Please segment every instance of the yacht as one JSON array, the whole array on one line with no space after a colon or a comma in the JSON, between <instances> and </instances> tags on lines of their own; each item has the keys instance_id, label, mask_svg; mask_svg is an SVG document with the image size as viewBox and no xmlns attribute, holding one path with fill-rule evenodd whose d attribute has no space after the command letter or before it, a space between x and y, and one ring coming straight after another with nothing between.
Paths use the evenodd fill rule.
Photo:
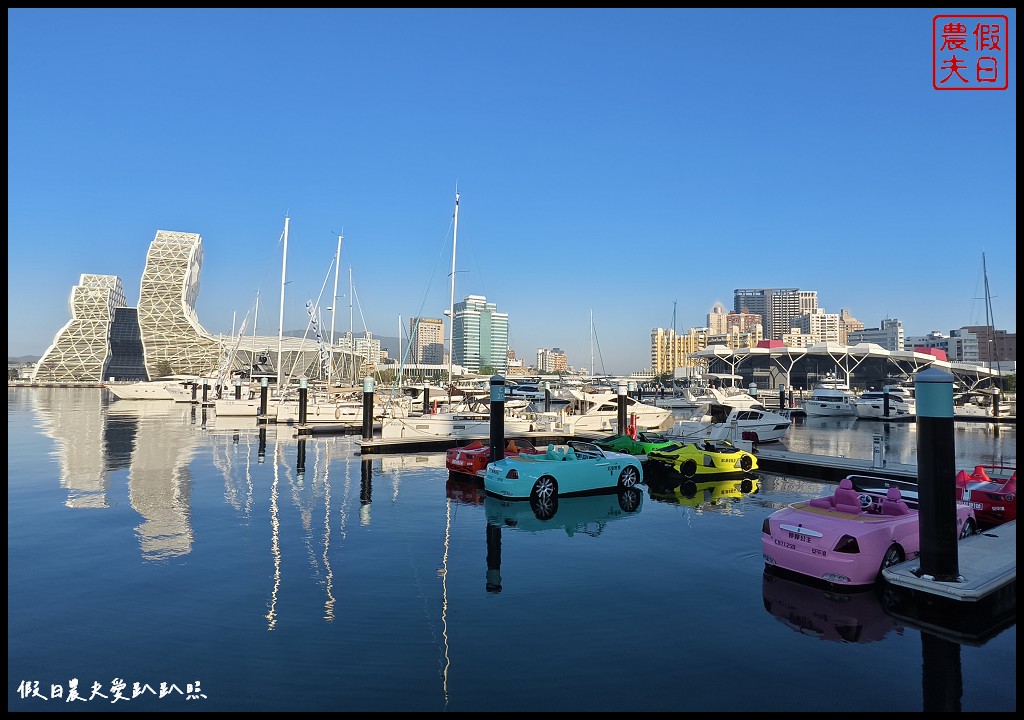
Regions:
<instances>
[{"instance_id":1,"label":"yacht","mask_svg":"<svg viewBox=\"0 0 1024 720\"><path fill-rule=\"evenodd\" d=\"M588 435L625 434L628 428L618 428L619 396L618 392L589 392L573 389L569 392L571 398L567 405L558 411L537 413L537 430L553 432L557 431L572 435ZM630 396L624 396L627 422L638 431L663 430L670 425L673 417L673 410L641 402Z\"/></svg>"},{"instance_id":2,"label":"yacht","mask_svg":"<svg viewBox=\"0 0 1024 720\"><path fill-rule=\"evenodd\" d=\"M887 385L880 391L867 391L863 393L854 401L855 413L858 418L869 419L882 419L889 417L911 415L916 414L916 403L914 397L903 388ZM888 414L886 414L886 403L888 407Z\"/></svg>"},{"instance_id":3,"label":"yacht","mask_svg":"<svg viewBox=\"0 0 1024 720\"><path fill-rule=\"evenodd\" d=\"M165 400L177 402L192 402L192 385L197 383L200 387L205 380L199 376L187 375L174 375L172 376L158 377L148 381L117 382L113 381L104 383L104 387L118 400Z\"/></svg>"},{"instance_id":4,"label":"yacht","mask_svg":"<svg viewBox=\"0 0 1024 720\"><path fill-rule=\"evenodd\" d=\"M545 390L537 383L520 383L508 382L506 390L506 399L525 399L530 401L541 400L545 400Z\"/></svg>"},{"instance_id":5,"label":"yacht","mask_svg":"<svg viewBox=\"0 0 1024 720\"><path fill-rule=\"evenodd\" d=\"M824 379L814 386L811 397L804 404L804 410L807 416L856 416L856 409L854 403L856 397L851 391L847 383L834 377Z\"/></svg>"},{"instance_id":6,"label":"yacht","mask_svg":"<svg viewBox=\"0 0 1024 720\"><path fill-rule=\"evenodd\" d=\"M684 442L697 442L707 439L728 440L732 442L743 440L762 443L780 441L784 436L792 423L789 417L769 410L761 406L757 408L743 408L713 403L700 419L678 420L665 432L666 436Z\"/></svg>"}]
</instances>

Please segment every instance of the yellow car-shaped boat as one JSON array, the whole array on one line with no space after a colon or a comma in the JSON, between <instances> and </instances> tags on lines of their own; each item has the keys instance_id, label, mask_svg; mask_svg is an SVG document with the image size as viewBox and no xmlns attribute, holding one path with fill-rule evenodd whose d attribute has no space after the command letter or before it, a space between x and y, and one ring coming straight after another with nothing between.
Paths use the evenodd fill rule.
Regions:
<instances>
[{"instance_id":1,"label":"yellow car-shaped boat","mask_svg":"<svg viewBox=\"0 0 1024 720\"><path fill-rule=\"evenodd\" d=\"M704 481L751 474L759 468L756 456L735 446L731 442L706 440L699 443L679 444L669 447L651 451L648 455L648 472L661 472L671 479L679 478L689 480L696 479Z\"/></svg>"}]
</instances>

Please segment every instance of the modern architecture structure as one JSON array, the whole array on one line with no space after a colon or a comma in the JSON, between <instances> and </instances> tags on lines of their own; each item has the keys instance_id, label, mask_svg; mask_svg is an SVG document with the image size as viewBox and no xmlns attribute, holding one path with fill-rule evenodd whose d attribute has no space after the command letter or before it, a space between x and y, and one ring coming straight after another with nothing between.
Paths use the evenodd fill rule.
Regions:
<instances>
[{"instance_id":1,"label":"modern architecture structure","mask_svg":"<svg viewBox=\"0 0 1024 720\"><path fill-rule=\"evenodd\" d=\"M139 306L128 308L121 279L113 275L83 274L71 293L69 303L71 318L57 333L33 371L33 382L100 382L112 380L148 380L159 375L178 374L212 377L221 372L233 370L248 371L257 363L271 363L291 375L314 375L318 370L322 349L317 342L298 338L217 338L200 325L195 308L203 256L201 235L160 230L148 249L140 287ZM282 366L277 357L278 349L284 354Z\"/></svg>"},{"instance_id":2,"label":"modern architecture structure","mask_svg":"<svg viewBox=\"0 0 1024 720\"><path fill-rule=\"evenodd\" d=\"M57 332L53 342L38 362L32 379L38 381L101 382L104 378L104 372L110 357L110 332L116 308L126 305L122 280L115 276L108 275L82 274L78 285L72 288L69 299L70 320Z\"/></svg>"},{"instance_id":3,"label":"modern architecture structure","mask_svg":"<svg viewBox=\"0 0 1024 720\"><path fill-rule=\"evenodd\" d=\"M455 304L452 331L452 361L471 373L479 373L483 367L491 367L495 373L507 375L508 328L508 314L497 311L496 304L487 302L485 296L467 295L463 301Z\"/></svg>"}]
</instances>

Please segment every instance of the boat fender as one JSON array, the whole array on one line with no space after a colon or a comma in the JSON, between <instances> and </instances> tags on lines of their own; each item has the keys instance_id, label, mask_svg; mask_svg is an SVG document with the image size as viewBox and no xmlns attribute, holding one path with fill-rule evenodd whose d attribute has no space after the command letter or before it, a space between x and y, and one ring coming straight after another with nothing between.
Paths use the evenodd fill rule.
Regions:
<instances>
[{"instance_id":1,"label":"boat fender","mask_svg":"<svg viewBox=\"0 0 1024 720\"><path fill-rule=\"evenodd\" d=\"M438 403L436 399L433 403L432 410L432 414L436 414L438 411Z\"/></svg>"},{"instance_id":2,"label":"boat fender","mask_svg":"<svg viewBox=\"0 0 1024 720\"><path fill-rule=\"evenodd\" d=\"M336 419L340 419L341 411L340 406L336 406L335 413L335 417ZM318 413L319 415L319 411L318 409Z\"/></svg>"}]
</instances>

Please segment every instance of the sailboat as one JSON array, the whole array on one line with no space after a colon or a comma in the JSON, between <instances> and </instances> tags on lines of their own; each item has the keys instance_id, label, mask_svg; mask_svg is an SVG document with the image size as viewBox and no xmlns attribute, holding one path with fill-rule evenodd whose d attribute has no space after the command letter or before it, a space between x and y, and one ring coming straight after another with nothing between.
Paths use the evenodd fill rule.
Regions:
<instances>
[{"instance_id":1,"label":"sailboat","mask_svg":"<svg viewBox=\"0 0 1024 720\"><path fill-rule=\"evenodd\" d=\"M471 439L487 439L490 435L490 412L466 406L460 406L451 403L445 408L438 408L439 411L412 416L398 417L384 417L381 422L381 440L444 438ZM455 278L459 203L460 195L456 190L453 220L453 234L449 308L446 312L449 320L448 394L454 396L453 358ZM505 433L512 434L534 431L532 420L509 413L507 407L504 421Z\"/></svg>"},{"instance_id":2,"label":"sailboat","mask_svg":"<svg viewBox=\"0 0 1024 720\"><path fill-rule=\"evenodd\" d=\"M999 390L997 386L998 363L996 359L994 314L992 307L992 299L987 271L986 254L982 252L982 266L985 308L985 359L988 371L988 387L981 388L973 387L966 392L958 393L954 396L954 411L956 415L988 416L996 414L995 403L999 402Z\"/></svg>"}]
</instances>

